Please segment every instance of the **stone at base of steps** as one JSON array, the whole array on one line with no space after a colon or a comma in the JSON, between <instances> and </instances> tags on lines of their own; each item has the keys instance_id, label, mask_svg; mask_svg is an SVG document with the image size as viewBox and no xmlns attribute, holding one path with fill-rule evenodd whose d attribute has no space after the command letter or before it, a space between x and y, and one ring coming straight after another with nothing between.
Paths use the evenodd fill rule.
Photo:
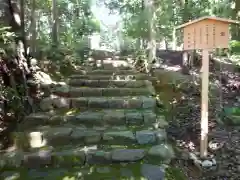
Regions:
<instances>
[{"instance_id":1,"label":"stone at base of steps","mask_svg":"<svg viewBox=\"0 0 240 180\"><path fill-rule=\"evenodd\" d=\"M132 163L130 164L119 164L95 166L81 168L77 167L61 168L55 168L31 169L32 170L22 168L18 170L10 170L0 173L0 178L5 180L9 179L28 180L66 180L63 178L74 180L122 180L127 179L140 180L164 180L165 172L165 168L162 166L147 164Z\"/></svg>"},{"instance_id":2,"label":"stone at base of steps","mask_svg":"<svg viewBox=\"0 0 240 180\"><path fill-rule=\"evenodd\" d=\"M174 156L173 150L171 146L164 143L165 144L161 144L145 148L143 147L138 149L124 146L120 147L111 147L103 149L103 148L96 146L88 147L68 146L59 148L47 147L41 149L34 152L25 152L18 150L11 152L6 153L0 157L0 164L2 169L16 169L20 167L30 168L31 169L35 168L35 169L47 167L57 168L64 167L62 168L77 167L75 166L82 167L92 165L109 165L113 164L137 162L139 163L162 164L168 164Z\"/></svg>"}]
</instances>

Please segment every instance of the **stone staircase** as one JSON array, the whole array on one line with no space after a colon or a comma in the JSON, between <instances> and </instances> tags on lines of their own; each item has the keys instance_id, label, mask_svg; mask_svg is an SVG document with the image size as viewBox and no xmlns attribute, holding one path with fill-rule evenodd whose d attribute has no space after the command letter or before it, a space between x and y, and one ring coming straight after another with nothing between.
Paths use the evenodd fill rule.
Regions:
<instances>
[{"instance_id":1,"label":"stone staircase","mask_svg":"<svg viewBox=\"0 0 240 180\"><path fill-rule=\"evenodd\" d=\"M154 90L146 74L142 74L129 67L112 67L108 68L80 70L69 77L68 85L55 86L52 90L53 95L42 100L40 104L41 112L30 114L19 126L17 131L13 133L17 150L10 152L5 152L0 158L0 163L2 170L0 173L0 178L13 177L19 177L19 179L62 179L66 177L78 179L100 180L117 179L137 179L160 180L164 179L164 165L169 163L174 154L171 146L166 143L166 133L164 128L167 124L163 116L156 113L156 101L154 97Z\"/></svg>"}]
</instances>

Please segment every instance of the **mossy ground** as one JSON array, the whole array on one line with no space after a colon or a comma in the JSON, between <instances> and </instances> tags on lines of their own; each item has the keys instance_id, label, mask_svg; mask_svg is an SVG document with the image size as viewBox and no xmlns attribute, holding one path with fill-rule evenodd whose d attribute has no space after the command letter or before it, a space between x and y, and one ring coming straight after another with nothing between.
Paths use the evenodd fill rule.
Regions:
<instances>
[{"instance_id":1,"label":"mossy ground","mask_svg":"<svg viewBox=\"0 0 240 180\"><path fill-rule=\"evenodd\" d=\"M148 180L142 176L141 171L141 167L142 163L137 163L127 164L121 163L123 164L113 164L110 166L98 165L81 168L77 167L65 168L66 169L61 168L57 169L46 168L35 170L19 169L16 171L12 170L6 171L0 175L0 177L4 179L23 180L36 180L40 179L49 180L93 180L110 180L114 179L119 180ZM182 173L178 168L168 167L166 169L165 180L187 180Z\"/></svg>"}]
</instances>

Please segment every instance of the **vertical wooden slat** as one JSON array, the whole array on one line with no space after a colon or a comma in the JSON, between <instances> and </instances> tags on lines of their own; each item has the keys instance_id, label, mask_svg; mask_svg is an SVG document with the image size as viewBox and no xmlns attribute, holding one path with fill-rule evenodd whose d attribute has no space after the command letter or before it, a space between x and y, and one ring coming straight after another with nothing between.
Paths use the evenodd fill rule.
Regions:
<instances>
[{"instance_id":1,"label":"vertical wooden slat","mask_svg":"<svg viewBox=\"0 0 240 180\"><path fill-rule=\"evenodd\" d=\"M200 151L201 157L205 157L207 156L208 140L208 98L209 80L209 50L207 49L203 49L202 56L203 54L202 69L202 91L201 114L201 136Z\"/></svg>"},{"instance_id":2,"label":"vertical wooden slat","mask_svg":"<svg viewBox=\"0 0 240 180\"><path fill-rule=\"evenodd\" d=\"M214 22L213 27L213 47L215 50L216 46L216 34L215 29L216 31L216 26Z\"/></svg>"},{"instance_id":3,"label":"vertical wooden slat","mask_svg":"<svg viewBox=\"0 0 240 180\"><path fill-rule=\"evenodd\" d=\"M194 38L194 48L193 49L197 48L196 47L197 36L196 33L196 28L194 26L193 38L194 36L193 40Z\"/></svg>"}]
</instances>

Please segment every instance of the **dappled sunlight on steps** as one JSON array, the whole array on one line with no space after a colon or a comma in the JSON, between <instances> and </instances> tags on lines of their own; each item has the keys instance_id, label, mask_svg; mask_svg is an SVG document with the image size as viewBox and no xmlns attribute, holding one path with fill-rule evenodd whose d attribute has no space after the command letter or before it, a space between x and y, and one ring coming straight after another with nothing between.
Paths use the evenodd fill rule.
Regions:
<instances>
[{"instance_id":1,"label":"dappled sunlight on steps","mask_svg":"<svg viewBox=\"0 0 240 180\"><path fill-rule=\"evenodd\" d=\"M4 170L0 177L6 177L8 173L13 173L17 174L21 171L21 178L36 179L46 179L46 175L51 179L62 179L67 176L79 179L133 179L164 180L164 167L169 164L174 155L173 149L167 142L165 128L168 124L163 115L158 113L157 109L154 89L148 75L139 73L132 69L103 68L98 70L80 70L69 77L68 84L64 84L50 87L51 95L42 99L39 105L39 112L28 115L23 122L20 123L17 130L11 134L15 144L15 150L11 152L5 152L0 158L1 166Z\"/></svg>"}]
</instances>

